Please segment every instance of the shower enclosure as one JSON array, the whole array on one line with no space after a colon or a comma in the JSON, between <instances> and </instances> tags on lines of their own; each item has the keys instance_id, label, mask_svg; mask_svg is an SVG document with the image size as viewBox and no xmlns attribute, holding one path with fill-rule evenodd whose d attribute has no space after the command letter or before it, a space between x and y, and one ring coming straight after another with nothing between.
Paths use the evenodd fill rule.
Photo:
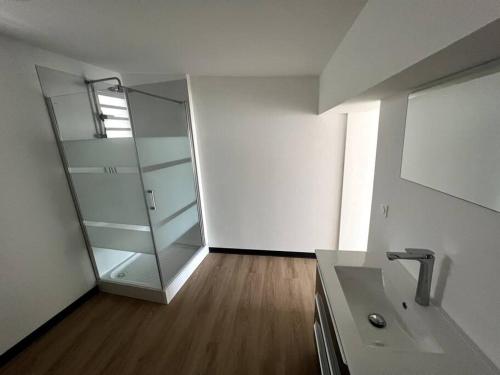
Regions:
<instances>
[{"instance_id":1,"label":"shower enclosure","mask_svg":"<svg viewBox=\"0 0 500 375\"><path fill-rule=\"evenodd\" d=\"M36 67L80 223L99 286L104 291L165 303L172 298L207 253L204 243L201 209L199 199L195 157L188 103L122 86L118 78L87 81L81 77L42 67Z\"/></svg>"}]
</instances>

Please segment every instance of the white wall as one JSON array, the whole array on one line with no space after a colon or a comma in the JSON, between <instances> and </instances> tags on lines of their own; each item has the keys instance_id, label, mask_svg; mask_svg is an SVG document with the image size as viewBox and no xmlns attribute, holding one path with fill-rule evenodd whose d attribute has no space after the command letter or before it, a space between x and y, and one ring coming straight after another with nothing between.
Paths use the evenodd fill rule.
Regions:
<instances>
[{"instance_id":1,"label":"white wall","mask_svg":"<svg viewBox=\"0 0 500 375\"><path fill-rule=\"evenodd\" d=\"M448 313L495 363L500 367L500 325L498 321L500 306L499 270L500 266L500 214L479 206L402 179L400 177L407 100L405 95L400 95L381 102L378 142L368 251L378 251L401 250L406 247L422 247L431 249L437 252L437 260L433 282L433 294L435 299L442 302L443 307ZM380 204L390 204L389 216L386 220L379 211ZM404 262L416 278L418 270L418 265L408 261Z\"/></svg>"},{"instance_id":2,"label":"white wall","mask_svg":"<svg viewBox=\"0 0 500 375\"><path fill-rule=\"evenodd\" d=\"M196 119L201 175L203 183L207 232L210 246L217 247L293 251L312 251L316 248L336 248L338 237L338 227L346 116L333 113L317 116L318 79L314 77L233 78L227 77L191 77L194 110Z\"/></svg>"},{"instance_id":3,"label":"white wall","mask_svg":"<svg viewBox=\"0 0 500 375\"><path fill-rule=\"evenodd\" d=\"M369 0L322 72L320 80L320 90L319 111L323 112L359 94L476 30L500 17L499 0L421 0L417 1L403 0Z\"/></svg>"},{"instance_id":4,"label":"white wall","mask_svg":"<svg viewBox=\"0 0 500 375\"><path fill-rule=\"evenodd\" d=\"M94 286L95 279L79 225L60 159L35 69L37 64L77 74L85 73L90 77L101 77L116 74L29 46L13 40L0 36L0 112L3 116L0 131L0 172L1 178L0 201L0 318L1 323L0 354L8 349Z\"/></svg>"},{"instance_id":5,"label":"white wall","mask_svg":"<svg viewBox=\"0 0 500 375\"><path fill-rule=\"evenodd\" d=\"M341 211L340 222L339 249L346 250L356 250L367 251L372 196L377 140L379 108L364 112L352 112L347 114L347 127L344 164Z\"/></svg>"}]
</instances>

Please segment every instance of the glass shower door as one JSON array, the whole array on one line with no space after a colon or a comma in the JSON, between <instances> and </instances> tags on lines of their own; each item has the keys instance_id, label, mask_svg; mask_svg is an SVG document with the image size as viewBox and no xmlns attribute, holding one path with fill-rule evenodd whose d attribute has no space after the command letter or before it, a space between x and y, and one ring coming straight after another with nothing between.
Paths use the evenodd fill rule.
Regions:
<instances>
[{"instance_id":1,"label":"glass shower door","mask_svg":"<svg viewBox=\"0 0 500 375\"><path fill-rule=\"evenodd\" d=\"M77 210L100 284L111 284L159 291L163 290L144 192L134 139L129 125L128 112L124 93L109 91L110 83L95 86L95 99L99 108L99 114L93 108L92 98L82 77L76 76L42 67L37 67L42 88L63 160ZM96 116L105 113L104 127Z\"/></svg>"},{"instance_id":2,"label":"glass shower door","mask_svg":"<svg viewBox=\"0 0 500 375\"><path fill-rule=\"evenodd\" d=\"M201 222L198 205L198 197L191 141L188 125L187 108L185 103L137 91L133 89L127 89L128 100L137 146L140 168L147 195L150 218L164 285L168 285L203 245Z\"/></svg>"}]
</instances>

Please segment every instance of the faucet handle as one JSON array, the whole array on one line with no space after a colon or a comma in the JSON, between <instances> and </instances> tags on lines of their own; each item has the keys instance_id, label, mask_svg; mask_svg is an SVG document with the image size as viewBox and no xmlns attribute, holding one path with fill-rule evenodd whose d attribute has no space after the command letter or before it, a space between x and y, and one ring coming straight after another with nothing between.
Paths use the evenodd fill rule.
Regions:
<instances>
[{"instance_id":1,"label":"faucet handle","mask_svg":"<svg viewBox=\"0 0 500 375\"><path fill-rule=\"evenodd\" d=\"M413 248L405 248L405 251L409 254L419 256L424 256L429 259L435 258L434 257L435 252L431 250L427 249Z\"/></svg>"}]
</instances>

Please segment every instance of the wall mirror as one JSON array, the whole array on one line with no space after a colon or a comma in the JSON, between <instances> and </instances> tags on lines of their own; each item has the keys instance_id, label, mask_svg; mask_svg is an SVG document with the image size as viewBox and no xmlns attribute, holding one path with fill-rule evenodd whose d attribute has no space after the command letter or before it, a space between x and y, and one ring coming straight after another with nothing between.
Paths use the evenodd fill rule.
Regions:
<instances>
[{"instance_id":1,"label":"wall mirror","mask_svg":"<svg viewBox=\"0 0 500 375\"><path fill-rule=\"evenodd\" d=\"M472 69L453 78L444 80L434 86L409 94L401 172L402 178L500 212L500 64L496 63Z\"/></svg>"}]
</instances>

